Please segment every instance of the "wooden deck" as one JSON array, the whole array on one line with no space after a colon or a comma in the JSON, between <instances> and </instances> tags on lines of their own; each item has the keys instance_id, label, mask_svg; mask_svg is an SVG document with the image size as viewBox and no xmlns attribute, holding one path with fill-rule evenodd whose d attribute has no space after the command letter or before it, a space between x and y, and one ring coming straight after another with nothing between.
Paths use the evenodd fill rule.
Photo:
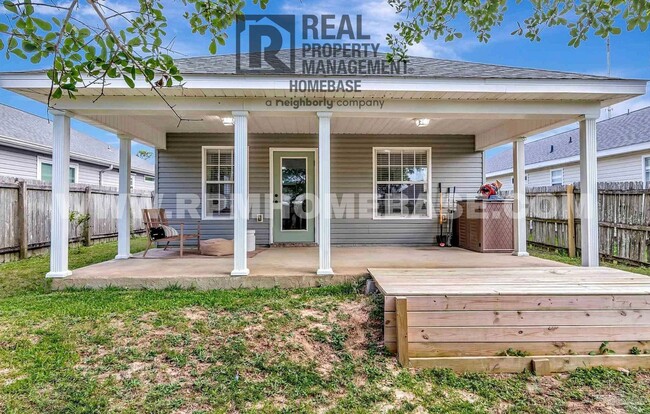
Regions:
<instances>
[{"instance_id":1,"label":"wooden deck","mask_svg":"<svg viewBox=\"0 0 650 414\"><path fill-rule=\"evenodd\" d=\"M609 268L587 268L571 267L537 268L431 269L368 269L378 288L385 297L384 342L388 349L397 353L401 364L413 367L445 367L460 371L519 372L527 368L543 373L571 370L581 366L602 365L631 368L650 366L650 345L650 278ZM632 355L632 349L639 350L642 355ZM509 356L513 352L524 356Z\"/></svg>"}]
</instances>

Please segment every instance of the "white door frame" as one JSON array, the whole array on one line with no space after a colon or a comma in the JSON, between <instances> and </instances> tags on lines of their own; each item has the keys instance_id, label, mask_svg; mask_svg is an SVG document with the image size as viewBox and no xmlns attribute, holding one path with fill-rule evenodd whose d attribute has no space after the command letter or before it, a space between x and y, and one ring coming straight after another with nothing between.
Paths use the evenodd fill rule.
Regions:
<instances>
[{"instance_id":1,"label":"white door frame","mask_svg":"<svg viewBox=\"0 0 650 414\"><path fill-rule=\"evenodd\" d=\"M274 152L278 151L289 152L313 152L315 165L314 166L314 192L316 197L318 197L318 148L290 147L269 147L269 204L270 208L269 221L269 244L273 244L274 222L273 188L274 160ZM315 237L314 243L319 240L319 230L318 226L319 222L318 203L314 203L314 207L315 221L314 219L315 231L314 233Z\"/></svg>"}]
</instances>

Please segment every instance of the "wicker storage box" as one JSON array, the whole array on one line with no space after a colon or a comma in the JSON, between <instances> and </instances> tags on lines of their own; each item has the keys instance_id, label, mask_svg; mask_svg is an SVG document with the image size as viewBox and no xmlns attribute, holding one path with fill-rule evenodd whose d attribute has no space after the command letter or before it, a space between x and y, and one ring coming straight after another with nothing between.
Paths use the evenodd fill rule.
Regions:
<instances>
[{"instance_id":1,"label":"wicker storage box","mask_svg":"<svg viewBox=\"0 0 650 414\"><path fill-rule=\"evenodd\" d=\"M221 256L234 255L234 244L233 240L229 240L218 238L216 239L212 239L201 241L201 255Z\"/></svg>"}]
</instances>

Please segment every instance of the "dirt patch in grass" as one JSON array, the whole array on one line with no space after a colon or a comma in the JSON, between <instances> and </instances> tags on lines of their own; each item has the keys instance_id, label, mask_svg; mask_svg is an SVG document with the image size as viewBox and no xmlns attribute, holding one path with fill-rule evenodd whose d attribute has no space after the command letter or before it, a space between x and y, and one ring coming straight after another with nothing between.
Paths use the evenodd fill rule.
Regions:
<instances>
[{"instance_id":1,"label":"dirt patch in grass","mask_svg":"<svg viewBox=\"0 0 650 414\"><path fill-rule=\"evenodd\" d=\"M0 411L47 414L74 411L79 408L97 412L189 413L197 411L237 413L270 412L353 412L357 413L396 412L424 413L429 412L584 412L589 413L650 412L650 373L642 372L621 373L614 370L583 370L577 374L536 377L528 375L457 375L447 371L403 369L381 346L382 328L380 301L338 287L285 292L280 291L188 292L80 292L53 294L43 301L42 309L19 311L14 318L0 311L0 325L7 331L0 348ZM38 305L31 303L28 309L36 309ZM105 302L93 308L99 299ZM120 308L125 301L132 305Z\"/></svg>"}]
</instances>

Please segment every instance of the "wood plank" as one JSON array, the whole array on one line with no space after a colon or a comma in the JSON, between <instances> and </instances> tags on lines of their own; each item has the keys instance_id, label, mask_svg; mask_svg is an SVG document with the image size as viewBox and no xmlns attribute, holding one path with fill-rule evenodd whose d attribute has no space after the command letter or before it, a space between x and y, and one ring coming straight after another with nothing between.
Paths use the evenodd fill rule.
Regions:
<instances>
[{"instance_id":1,"label":"wood plank","mask_svg":"<svg viewBox=\"0 0 650 414\"><path fill-rule=\"evenodd\" d=\"M457 284L451 285L432 285L426 286L398 285L394 290L398 296L429 295L474 295L478 296L491 295L567 295L571 296L580 295L599 294L622 295L637 294L650 295L650 283L638 284L610 284L606 285L584 284L556 285L545 283L514 285L510 284L504 285L488 285L470 284Z\"/></svg>"},{"instance_id":2,"label":"wood plank","mask_svg":"<svg viewBox=\"0 0 650 414\"><path fill-rule=\"evenodd\" d=\"M399 296L396 300L396 322L397 354L400 365L404 367L408 367L409 357L408 322L407 299Z\"/></svg>"},{"instance_id":3,"label":"wood plank","mask_svg":"<svg viewBox=\"0 0 650 414\"><path fill-rule=\"evenodd\" d=\"M547 358L537 358L532 360L532 371L537 375L542 376L546 376L550 375L552 371L551 369L550 360Z\"/></svg>"},{"instance_id":4,"label":"wood plank","mask_svg":"<svg viewBox=\"0 0 650 414\"><path fill-rule=\"evenodd\" d=\"M27 202L27 183L23 180L18 183L17 204L17 220L19 248L19 258L24 259L28 257L28 250L29 246L28 237L28 229L29 205Z\"/></svg>"},{"instance_id":5,"label":"wood plank","mask_svg":"<svg viewBox=\"0 0 650 414\"><path fill-rule=\"evenodd\" d=\"M531 369L531 361L541 357L460 357L456 358L411 358L409 363L412 368L448 368L458 372L518 373L526 369ZM615 368L638 369L645 369L650 368L650 355L598 355L596 356L543 356L544 359L548 359L551 372L568 372L580 368L600 366Z\"/></svg>"},{"instance_id":6,"label":"wood plank","mask_svg":"<svg viewBox=\"0 0 650 414\"><path fill-rule=\"evenodd\" d=\"M509 348L525 352L531 355L565 355L570 354L587 355L593 352L598 352L603 341L589 342L574 342L550 341L548 342L522 342L515 345L500 343L461 343L457 342L447 343L409 343L409 357L441 357L464 356L499 356ZM607 343L607 348L618 354L629 354L631 349L635 347L643 351L650 351L650 341L615 341ZM391 352L396 352L395 337L390 341L385 343L386 348Z\"/></svg>"},{"instance_id":7,"label":"wood plank","mask_svg":"<svg viewBox=\"0 0 650 414\"><path fill-rule=\"evenodd\" d=\"M572 184L568 184L566 189L567 223L567 241L569 257L574 258L576 255L576 245L575 222L575 202L574 187Z\"/></svg>"},{"instance_id":8,"label":"wood plank","mask_svg":"<svg viewBox=\"0 0 650 414\"><path fill-rule=\"evenodd\" d=\"M604 275L625 277L634 276L634 274L613 268L604 267L592 268L569 266L561 266L556 267L518 267L496 268L492 267L474 268L415 268L383 269L369 268L368 270L372 277L378 280L384 279L412 277L437 277L444 276L475 277L479 279L486 279L497 277L512 275L564 275L569 277L576 276L591 276ZM645 278L643 276L637 275L637 277Z\"/></svg>"},{"instance_id":9,"label":"wood plank","mask_svg":"<svg viewBox=\"0 0 650 414\"><path fill-rule=\"evenodd\" d=\"M416 327L438 326L436 327L455 326L469 327L474 326L522 326L545 325L571 326L606 325L643 325L650 326L650 310L608 310L540 311L447 311L413 312L408 313L409 326ZM384 327L394 327L396 322L395 312L384 312Z\"/></svg>"},{"instance_id":10,"label":"wood plank","mask_svg":"<svg viewBox=\"0 0 650 414\"><path fill-rule=\"evenodd\" d=\"M519 327L424 327L415 328L409 327L408 332L409 342L470 342L474 343L481 342L529 342L552 341L650 341L650 326L644 329L634 326L592 326L580 328L561 326L521 326Z\"/></svg>"},{"instance_id":11,"label":"wood plank","mask_svg":"<svg viewBox=\"0 0 650 414\"><path fill-rule=\"evenodd\" d=\"M596 294L592 295L575 296L559 295L494 295L472 296L465 295L443 296L439 295L425 296L408 296L408 311L466 310L490 310L499 311L512 310L516 311L535 310L593 310L626 309L639 310L650 309L650 296L645 294L631 295L613 295ZM395 296L384 296L384 311L395 311Z\"/></svg>"}]
</instances>

